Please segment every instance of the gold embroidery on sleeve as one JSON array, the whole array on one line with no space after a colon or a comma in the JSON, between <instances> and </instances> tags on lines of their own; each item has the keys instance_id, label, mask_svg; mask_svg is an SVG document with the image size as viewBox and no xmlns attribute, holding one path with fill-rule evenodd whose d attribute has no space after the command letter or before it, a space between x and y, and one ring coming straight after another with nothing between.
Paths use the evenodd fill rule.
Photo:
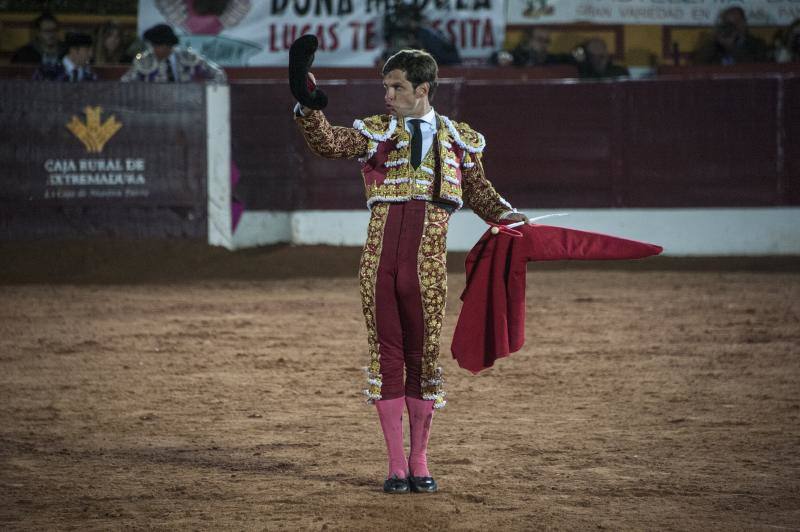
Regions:
<instances>
[{"instance_id":1,"label":"gold embroidery on sleeve","mask_svg":"<svg viewBox=\"0 0 800 532\"><path fill-rule=\"evenodd\" d=\"M477 215L487 221L498 221L504 212L512 210L511 205L497 193L493 186L485 177L482 163L479 155L473 154L463 160L474 165L462 169L462 183L464 199Z\"/></svg>"},{"instance_id":2,"label":"gold embroidery on sleeve","mask_svg":"<svg viewBox=\"0 0 800 532\"><path fill-rule=\"evenodd\" d=\"M312 111L307 117L294 117L300 128L310 149L316 154L326 158L339 159L356 158L368 153L368 139L355 129L346 127L332 126L327 120L323 113L319 111Z\"/></svg>"}]
</instances>

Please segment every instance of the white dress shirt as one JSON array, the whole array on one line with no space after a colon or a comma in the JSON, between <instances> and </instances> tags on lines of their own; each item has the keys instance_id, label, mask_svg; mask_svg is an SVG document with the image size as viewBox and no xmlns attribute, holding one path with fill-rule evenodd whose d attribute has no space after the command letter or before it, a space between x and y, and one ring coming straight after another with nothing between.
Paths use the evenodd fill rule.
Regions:
<instances>
[{"instance_id":1,"label":"white dress shirt","mask_svg":"<svg viewBox=\"0 0 800 532\"><path fill-rule=\"evenodd\" d=\"M434 109L432 107L429 112L418 119L422 120L420 127L422 135L422 155L421 159L424 160L433 143L435 132L436 134L436 121ZM405 118L405 128L411 137L413 133L413 128L409 121L414 118Z\"/></svg>"},{"instance_id":2,"label":"white dress shirt","mask_svg":"<svg viewBox=\"0 0 800 532\"><path fill-rule=\"evenodd\" d=\"M73 72L77 70L77 81L81 81L83 78L83 69L77 66L65 55L62 60L62 63L65 69L65 71L69 79L72 80L73 78Z\"/></svg>"},{"instance_id":3,"label":"white dress shirt","mask_svg":"<svg viewBox=\"0 0 800 532\"><path fill-rule=\"evenodd\" d=\"M168 58L168 68L172 69L173 78L176 82L179 81L178 74L179 70L177 64L177 59L175 51L173 51Z\"/></svg>"}]
</instances>

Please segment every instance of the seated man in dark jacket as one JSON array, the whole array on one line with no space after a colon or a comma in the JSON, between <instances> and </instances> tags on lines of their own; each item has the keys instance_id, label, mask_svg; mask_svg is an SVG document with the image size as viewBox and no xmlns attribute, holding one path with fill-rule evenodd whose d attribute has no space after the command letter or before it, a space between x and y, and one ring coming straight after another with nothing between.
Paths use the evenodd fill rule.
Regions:
<instances>
[{"instance_id":1,"label":"seated man in dark jacket","mask_svg":"<svg viewBox=\"0 0 800 532\"><path fill-rule=\"evenodd\" d=\"M68 81L93 81L97 79L95 73L90 70L89 63L93 54L93 40L90 35L82 33L68 33L65 40L65 46L67 51L62 60L54 65L42 65L34 74L33 80Z\"/></svg>"},{"instance_id":2,"label":"seated man in dark jacket","mask_svg":"<svg viewBox=\"0 0 800 532\"><path fill-rule=\"evenodd\" d=\"M611 62L611 59L606 42L599 38L592 38L576 49L576 59L578 63L579 77L596 79L603 78L612 78L625 77L629 76L629 72L627 68L623 66L617 65Z\"/></svg>"},{"instance_id":3,"label":"seated man in dark jacket","mask_svg":"<svg viewBox=\"0 0 800 532\"><path fill-rule=\"evenodd\" d=\"M769 61L769 48L763 40L749 33L745 11L740 7L730 7L720 13L717 24L711 36L703 42L693 54L693 60L694 64L719 65L728 65L746 63L765 62Z\"/></svg>"},{"instance_id":4,"label":"seated man in dark jacket","mask_svg":"<svg viewBox=\"0 0 800 532\"><path fill-rule=\"evenodd\" d=\"M51 14L46 12L35 19L32 24L34 36L30 43L16 50L11 59L11 63L26 63L30 64L54 66L59 62L62 52L59 41L59 25L57 19Z\"/></svg>"},{"instance_id":5,"label":"seated man in dark jacket","mask_svg":"<svg viewBox=\"0 0 800 532\"><path fill-rule=\"evenodd\" d=\"M515 66L532 66L562 64L567 64L574 63L572 56L568 54L554 54L550 53L549 48L551 41L550 29L543 27L535 27L526 31L522 41L511 51L512 61Z\"/></svg>"},{"instance_id":6,"label":"seated man in dark jacket","mask_svg":"<svg viewBox=\"0 0 800 532\"><path fill-rule=\"evenodd\" d=\"M385 12L383 23L383 30L385 45L383 60L387 59L402 49L419 49L424 50L431 54L439 66L457 65L461 63L461 57L455 44L425 18L420 7L415 5L398 2L395 6Z\"/></svg>"}]
</instances>

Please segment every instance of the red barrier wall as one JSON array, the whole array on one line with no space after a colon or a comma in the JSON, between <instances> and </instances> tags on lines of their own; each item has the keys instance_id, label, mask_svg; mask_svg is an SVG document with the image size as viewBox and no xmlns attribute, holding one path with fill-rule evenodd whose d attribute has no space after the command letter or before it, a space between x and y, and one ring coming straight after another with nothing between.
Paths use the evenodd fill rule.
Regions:
<instances>
[{"instance_id":1,"label":"red barrier wall","mask_svg":"<svg viewBox=\"0 0 800 532\"><path fill-rule=\"evenodd\" d=\"M489 177L509 200L520 207L656 207L773 206L800 205L800 71L797 66L719 67L666 69L661 77L637 81L579 81L572 79L532 79L533 75L557 78L568 73L559 70L515 69L442 69L443 80L434 103L439 112L468 123L486 135L488 142L485 161ZM242 175L235 193L251 209L363 209L364 197L356 161L328 161L312 155L290 119L293 102L280 69L231 69L232 155ZM382 87L374 70L318 69L318 75L330 97L329 119L335 124L351 126L353 119L382 111ZM107 82L96 88L112 99L119 86ZM103 74L116 76L122 70L113 66ZM23 71L11 66L3 74Z\"/></svg>"},{"instance_id":2,"label":"red barrier wall","mask_svg":"<svg viewBox=\"0 0 800 532\"><path fill-rule=\"evenodd\" d=\"M776 135L780 138L781 151L776 158L776 166L782 169L782 179L776 184L780 194L787 198L788 202L794 205L800 204L800 75L785 80L781 91L778 96L782 119L784 129L777 131Z\"/></svg>"},{"instance_id":3,"label":"red barrier wall","mask_svg":"<svg viewBox=\"0 0 800 532\"><path fill-rule=\"evenodd\" d=\"M776 206L800 204L800 79L795 73L747 73L739 77L729 70L725 76L691 74L687 79L670 78L611 82L576 82L572 80L453 80L442 82L434 103L437 111L473 126L487 136L485 164L489 178L513 204L522 207L671 207ZM231 85L233 156L243 175L237 193L250 209L353 209L365 207L358 162L325 160L311 154L291 120L292 99L283 81ZM347 81L325 86L331 103L326 113L333 124L350 126L354 118L382 112L382 90L378 79Z\"/></svg>"}]
</instances>

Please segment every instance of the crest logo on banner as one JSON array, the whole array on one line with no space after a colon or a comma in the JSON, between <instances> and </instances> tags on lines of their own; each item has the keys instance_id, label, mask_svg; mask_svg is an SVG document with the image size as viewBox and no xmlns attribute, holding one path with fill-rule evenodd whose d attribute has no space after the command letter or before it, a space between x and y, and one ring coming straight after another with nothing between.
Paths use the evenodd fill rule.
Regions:
<instances>
[{"instance_id":1,"label":"crest logo on banner","mask_svg":"<svg viewBox=\"0 0 800 532\"><path fill-rule=\"evenodd\" d=\"M70 121L65 125L84 145L88 153L100 153L110 138L113 137L122 126L121 122L117 121L116 117L112 115L101 124L100 119L102 112L102 107L98 106L94 107L88 106L83 109L86 116L86 121L82 122L77 116L73 115Z\"/></svg>"}]
</instances>

